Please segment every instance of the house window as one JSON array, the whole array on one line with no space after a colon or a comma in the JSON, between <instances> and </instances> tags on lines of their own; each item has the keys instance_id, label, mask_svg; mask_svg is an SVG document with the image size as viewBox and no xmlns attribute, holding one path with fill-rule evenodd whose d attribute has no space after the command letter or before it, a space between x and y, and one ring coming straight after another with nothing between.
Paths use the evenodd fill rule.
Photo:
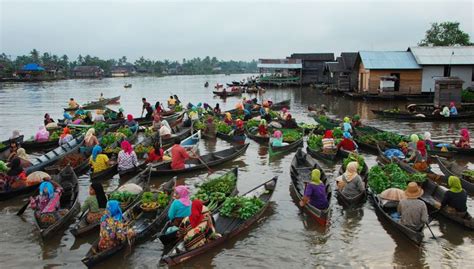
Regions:
<instances>
[{"instance_id":1,"label":"house window","mask_svg":"<svg viewBox=\"0 0 474 269\"><path fill-rule=\"evenodd\" d=\"M444 71L443 76L446 77L450 77L451 75L451 66L449 65L445 65L444 67Z\"/></svg>"}]
</instances>

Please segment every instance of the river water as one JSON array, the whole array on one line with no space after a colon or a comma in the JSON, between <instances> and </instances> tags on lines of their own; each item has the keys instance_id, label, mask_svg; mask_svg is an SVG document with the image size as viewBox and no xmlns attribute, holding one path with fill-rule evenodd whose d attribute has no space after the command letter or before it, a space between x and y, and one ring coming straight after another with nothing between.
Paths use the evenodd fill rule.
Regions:
<instances>
[{"instance_id":1,"label":"river water","mask_svg":"<svg viewBox=\"0 0 474 269\"><path fill-rule=\"evenodd\" d=\"M295 153L269 160L266 147L249 140L250 146L245 155L216 169L215 174L221 174L235 166L239 167L238 189L242 193L277 175L279 180L271 205L261 220L247 232L228 242L223 246L189 261L180 267L187 268L227 267L232 268L267 268L362 267L380 268L397 267L468 268L474 264L473 233L445 220L435 220L430 224L437 240L432 239L427 229L422 247L415 247L384 221L376 216L373 206L368 202L359 209L344 210L333 199L331 220L327 228L320 227L300 210L290 195L289 165ZM97 99L102 91L106 97L121 95L121 107L138 117L141 112L141 97L147 97L152 104L157 100L166 101L170 93L177 94L183 102L207 102L213 106L218 101L223 108L233 108L238 98L228 98L225 103L213 97L211 89L202 87L207 80L212 85L243 79L245 75L194 76L117 78L97 80L70 80L44 83L0 84L0 138L8 137L13 129L19 129L28 137L34 134L46 112L57 118L61 116L62 110L71 96L81 103ZM0 203L0 268L83 268L81 260L95 239L94 235L76 240L67 229L49 240L43 242L35 229L30 209L21 217L14 215L24 203L22 199L15 199ZM407 134L414 132L419 133L429 130L434 137L456 136L459 129L464 126L474 131L474 123L411 123L382 120L374 117L370 110L379 108L404 107L402 102L368 102L351 100L340 97L324 95L313 89L294 89L281 88L268 90L264 96L276 102L291 98L291 112L298 121L315 123L306 113L306 107L310 104L326 104L332 115L340 118L346 115L360 114L364 122L385 129ZM152 238L134 249L101 264L100 268L157 268L162 252L162 245L158 239ZM200 154L229 147L226 141L201 141ZM192 186L206 178L207 171L183 175L179 179ZM80 179L81 191L81 201L86 198L89 179L83 175ZM119 184L118 177L103 183L110 191ZM340 166L324 166L326 174L331 177ZM364 154L369 166L375 165L376 155ZM152 185L156 187L169 178L153 178ZM473 167L474 160L463 158L459 162ZM132 83L134 88L124 89L124 83ZM474 204L470 198L468 202L472 212Z\"/></svg>"}]
</instances>

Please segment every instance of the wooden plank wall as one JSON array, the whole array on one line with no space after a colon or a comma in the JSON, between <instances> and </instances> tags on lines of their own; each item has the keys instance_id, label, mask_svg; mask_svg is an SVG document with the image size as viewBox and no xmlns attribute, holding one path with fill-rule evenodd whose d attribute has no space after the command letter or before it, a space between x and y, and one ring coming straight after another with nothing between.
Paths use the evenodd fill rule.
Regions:
<instances>
[{"instance_id":1,"label":"wooden plank wall","mask_svg":"<svg viewBox=\"0 0 474 269\"><path fill-rule=\"evenodd\" d=\"M401 94L421 94L422 70L367 70L363 68L362 64L359 70L359 80L362 72L364 74L363 79L363 88L358 90L361 92L365 89L374 94L378 93L378 91L380 84L380 77L385 76L389 76L393 73L400 73L400 90L396 93Z\"/></svg>"}]
</instances>

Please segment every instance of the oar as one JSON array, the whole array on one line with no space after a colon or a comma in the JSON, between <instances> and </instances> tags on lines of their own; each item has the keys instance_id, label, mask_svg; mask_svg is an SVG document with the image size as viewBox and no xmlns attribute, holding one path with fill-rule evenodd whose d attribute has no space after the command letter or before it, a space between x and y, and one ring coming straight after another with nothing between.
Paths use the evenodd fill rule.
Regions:
<instances>
[{"instance_id":1,"label":"oar","mask_svg":"<svg viewBox=\"0 0 474 269\"><path fill-rule=\"evenodd\" d=\"M29 203L30 205L30 201L28 198L28 200L24 206L18 211L16 215L19 216L21 216L25 211L28 207ZM34 196L36 196L38 191L39 190L35 191Z\"/></svg>"},{"instance_id":2,"label":"oar","mask_svg":"<svg viewBox=\"0 0 474 269\"><path fill-rule=\"evenodd\" d=\"M215 172L203 161L199 155L194 152L193 151L194 156L208 169L208 175L212 174L213 173Z\"/></svg>"},{"instance_id":3,"label":"oar","mask_svg":"<svg viewBox=\"0 0 474 269\"><path fill-rule=\"evenodd\" d=\"M428 228L432 235L433 239L437 240L437 238L432 231L428 223L426 223L427 228Z\"/></svg>"}]
</instances>

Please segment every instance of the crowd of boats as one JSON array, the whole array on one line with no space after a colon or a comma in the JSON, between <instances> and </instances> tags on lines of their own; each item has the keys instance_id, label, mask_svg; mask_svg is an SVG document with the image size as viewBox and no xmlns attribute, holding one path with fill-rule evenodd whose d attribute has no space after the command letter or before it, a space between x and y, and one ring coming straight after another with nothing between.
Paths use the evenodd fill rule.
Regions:
<instances>
[{"instance_id":1,"label":"crowd of boats","mask_svg":"<svg viewBox=\"0 0 474 269\"><path fill-rule=\"evenodd\" d=\"M38 157L30 157L22 172L27 178L20 179L8 175L9 168L5 168L0 194L0 201L36 193L42 183L51 179L65 190L60 202L60 209L65 211L50 224L42 223L41 215L35 212L34 219L42 238L46 240L74 223L71 228L72 235L78 237L95 232L97 239L81 262L88 266L94 266L125 249L157 236L164 245L164 251L160 261L169 265L178 264L212 249L252 227L260 218L269 204L279 177L269 174L268 180L243 194L238 194L236 182L224 198L215 202L203 201L210 209L215 230L219 237L206 240L205 244L189 249L183 248L183 239L177 231L170 232L171 223L168 214L173 198L160 207L148 208L145 196L150 192L156 197L162 194L171 198L175 192L176 182L174 178L162 184L158 190L150 190L150 178L166 175L176 175L198 170L206 170L212 173L215 167L244 155L249 146L248 139L269 147L269 157L273 158L297 151L290 164L291 190L297 202L319 225L326 226L330 221L333 192L344 207L355 207L365 203L367 196L374 203L376 212L381 214L397 230L418 245L422 243L424 231L413 229L402 224L392 216L398 200L389 201L370 189L369 179L370 169L365 162L359 163L361 169L357 171L363 182L363 191L353 197L345 195L342 187L333 189L329 178L321 167L320 161L335 162L344 159L344 163L337 175L343 178L348 171L345 159L352 158L357 162L360 150L378 154L380 165L395 164L408 174L425 173L426 179L417 185L425 191L421 199L428 205L432 218L440 215L468 229L474 229L473 220L437 206L435 202L441 203L449 185L449 177L454 175L462 179L462 188L471 196L474 190L472 178L465 176L466 169L442 157L451 158L460 155L474 155L474 149L444 142L432 141L442 146L428 150L430 157L440 165L443 175L436 174L428 167L422 171L415 170L411 165L398 158L387 157L386 150L391 149L404 150L398 145L372 139L368 140L363 137L388 132L362 124L354 117L352 122L330 119L325 116L325 108L309 111L317 124L298 124L289 112L290 100L273 103L267 100L259 104L256 99L241 99L235 109L224 111L206 104L182 104L176 96L166 110L158 103L149 111L150 105L144 97L143 108L147 113L146 117L125 118L122 110L115 111L105 106L119 101L121 97L107 98L101 96L100 100L79 106L72 102L65 110L64 118L50 125L51 121L44 121L49 133L71 131L72 137L69 141L61 143L63 136L45 141L27 140L18 133L3 142L0 148L1 158L11 168L14 159L19 160L18 150L22 148L28 153L42 152ZM138 193L119 202L125 222L133 232L133 240L123 240L108 249L99 248L99 221L88 222L87 211L80 213L78 175L89 174L91 183L104 182L119 173L121 186L107 195L110 199L127 184L138 186ZM106 168L100 171L91 170L94 148L88 148L84 141L91 128L95 128L95 135L111 160L115 159L118 151L127 150L119 146L124 140L133 145L139 160L133 168L120 170L117 162L110 162ZM226 215L221 210L226 200L237 195L243 197L253 197L261 201L261 206L246 218ZM306 137L326 135L328 130L343 129L345 139L357 145L354 149L345 147L343 143L336 143L330 151L322 147L306 147L306 151L302 149ZM314 179L314 170L320 173L316 181L323 184L327 206L322 208L315 207L305 190ZM200 155L195 152L201 139L224 139L232 146L223 150ZM186 166L177 169L173 167L171 158L163 158L171 154L171 148L176 146L177 142L196 156L185 160ZM147 156L161 147L164 151L159 161L147 161ZM128 129L114 141L105 145L106 138L124 128ZM97 108L99 117L90 121L85 120L89 111ZM238 180L238 169L234 168L223 176L208 180L213 181L231 174ZM31 205L28 201L18 212L20 216ZM25 180L24 184L14 188L14 180ZM169 128L170 133L162 132L162 128ZM346 130L345 122L351 125L350 130ZM233 83L230 87L244 87Z\"/></svg>"}]
</instances>

